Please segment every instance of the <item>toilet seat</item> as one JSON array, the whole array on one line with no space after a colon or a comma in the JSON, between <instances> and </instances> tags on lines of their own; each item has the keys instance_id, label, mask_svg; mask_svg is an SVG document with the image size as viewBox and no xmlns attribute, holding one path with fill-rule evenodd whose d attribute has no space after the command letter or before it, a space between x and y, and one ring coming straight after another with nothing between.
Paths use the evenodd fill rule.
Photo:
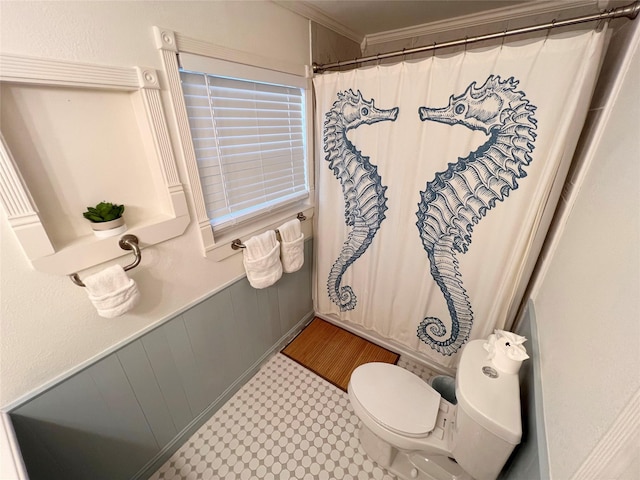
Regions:
<instances>
[{"instance_id":1,"label":"toilet seat","mask_svg":"<svg viewBox=\"0 0 640 480\"><path fill-rule=\"evenodd\" d=\"M440 403L440 395L418 376L398 366L386 363L373 362L362 365L355 369L351 376L350 385L351 394L355 396L370 417L386 428L400 435L411 437L425 437L434 429Z\"/></svg>"}]
</instances>

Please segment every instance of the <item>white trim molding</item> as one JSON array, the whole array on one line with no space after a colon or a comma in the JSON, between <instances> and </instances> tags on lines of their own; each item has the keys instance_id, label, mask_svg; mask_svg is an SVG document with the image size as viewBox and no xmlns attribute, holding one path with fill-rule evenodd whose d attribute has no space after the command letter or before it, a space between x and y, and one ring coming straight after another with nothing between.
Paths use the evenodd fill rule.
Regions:
<instances>
[{"instance_id":1,"label":"white trim molding","mask_svg":"<svg viewBox=\"0 0 640 480\"><path fill-rule=\"evenodd\" d=\"M131 91L139 88L138 74L136 69L89 64L58 60L54 60L3 54L0 58L0 80L9 82L48 85L58 85L72 87L112 88Z\"/></svg>"},{"instance_id":2,"label":"white trim molding","mask_svg":"<svg viewBox=\"0 0 640 480\"><path fill-rule=\"evenodd\" d=\"M266 57L249 52L229 48L218 45L163 28L157 26L153 27L154 33L155 44L158 49L162 51L178 53L183 52L252 66L300 76L307 76L307 70L305 65L298 64Z\"/></svg>"},{"instance_id":3,"label":"white trim molding","mask_svg":"<svg viewBox=\"0 0 640 480\"><path fill-rule=\"evenodd\" d=\"M130 93L141 107L140 115L135 120L145 126L141 131L141 141L155 147L148 154L152 163L151 168L158 168L164 183L156 186L159 192L166 200L167 208L160 209L153 217L129 225L129 232L138 236L142 246L153 245L180 235L184 232L190 220L182 185L179 180L175 160L160 96L160 86L157 73L154 69L141 67L125 68L0 54L0 82L43 87L58 86L74 89L106 90ZM4 138L0 132L0 203L6 212L9 223L34 268L44 272L56 274L71 274L127 254L118 245L118 238L97 238L91 235L80 236L63 245L55 245L47 233L47 219L43 219L16 160ZM61 196L65 192L54 192Z\"/></svg>"},{"instance_id":4,"label":"white trim molding","mask_svg":"<svg viewBox=\"0 0 640 480\"><path fill-rule=\"evenodd\" d=\"M207 213L197 167L197 161L194 148L190 139L190 129L186 107L183 101L178 101L181 97L181 82L179 74L179 67L177 55L178 49L174 32L154 26L154 36L156 40L156 45L160 51L165 72L167 76L170 94L179 132L178 138L180 143L179 147L183 154L188 175L190 187L202 244L205 255L208 246L214 244L213 233Z\"/></svg>"},{"instance_id":5,"label":"white trim molding","mask_svg":"<svg viewBox=\"0 0 640 480\"><path fill-rule=\"evenodd\" d=\"M18 443L9 415L6 411L0 411L0 478L7 480L27 480L29 479L20 451Z\"/></svg>"},{"instance_id":6,"label":"white trim molding","mask_svg":"<svg viewBox=\"0 0 640 480\"><path fill-rule=\"evenodd\" d=\"M640 389L635 392L627 406L622 410L608 432L603 436L584 462L572 476L572 480L597 480L605 478L618 478L618 472L612 470L623 470L632 463L633 457L637 458L639 450L640 414Z\"/></svg>"}]
</instances>

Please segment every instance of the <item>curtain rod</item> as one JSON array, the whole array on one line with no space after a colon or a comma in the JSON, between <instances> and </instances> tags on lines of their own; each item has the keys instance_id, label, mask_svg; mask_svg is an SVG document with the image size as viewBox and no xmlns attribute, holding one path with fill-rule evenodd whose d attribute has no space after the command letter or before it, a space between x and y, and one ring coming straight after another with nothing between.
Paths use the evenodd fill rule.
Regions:
<instances>
[{"instance_id":1,"label":"curtain rod","mask_svg":"<svg viewBox=\"0 0 640 480\"><path fill-rule=\"evenodd\" d=\"M635 19L640 11L640 0L626 6L604 11L600 13L558 21L553 21L549 23L503 31L503 32L494 33L445 42L439 44L435 43L432 45L379 54L326 64L313 64L313 73L320 72L329 69L361 63L434 50L444 48L468 44L483 41L555 28L602 20L606 20L624 17L631 19Z\"/></svg>"}]
</instances>

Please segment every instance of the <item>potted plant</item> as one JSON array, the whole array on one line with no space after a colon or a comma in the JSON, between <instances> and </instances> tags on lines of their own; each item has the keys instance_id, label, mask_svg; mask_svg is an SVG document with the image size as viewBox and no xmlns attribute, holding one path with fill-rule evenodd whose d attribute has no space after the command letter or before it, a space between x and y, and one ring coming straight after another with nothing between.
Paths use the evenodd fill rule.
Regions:
<instances>
[{"instance_id":1,"label":"potted plant","mask_svg":"<svg viewBox=\"0 0 640 480\"><path fill-rule=\"evenodd\" d=\"M102 238L118 235L126 231L127 227L124 223L123 213L125 209L124 205L119 205L102 201L94 207L87 207L87 211L82 214L90 222L95 235Z\"/></svg>"}]
</instances>

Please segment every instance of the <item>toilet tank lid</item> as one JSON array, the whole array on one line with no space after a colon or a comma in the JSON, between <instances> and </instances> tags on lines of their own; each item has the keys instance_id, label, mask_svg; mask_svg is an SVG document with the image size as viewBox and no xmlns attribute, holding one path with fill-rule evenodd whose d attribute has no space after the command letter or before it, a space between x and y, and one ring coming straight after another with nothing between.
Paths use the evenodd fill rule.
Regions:
<instances>
[{"instance_id":1,"label":"toilet tank lid","mask_svg":"<svg viewBox=\"0 0 640 480\"><path fill-rule=\"evenodd\" d=\"M519 443L522 435L519 378L517 374L506 374L497 370L487 358L487 352L483 349L484 340L474 340L467 344L462 353L456 376L456 394L459 409L463 409L473 420L495 435L507 442L515 445Z\"/></svg>"},{"instance_id":2,"label":"toilet tank lid","mask_svg":"<svg viewBox=\"0 0 640 480\"><path fill-rule=\"evenodd\" d=\"M420 436L428 434L434 428L440 402L440 395L423 380L419 377L403 368L390 364L378 362L372 362L358 366L352 374L350 381L350 388L364 409L380 423L396 432L413 436Z\"/></svg>"}]
</instances>

